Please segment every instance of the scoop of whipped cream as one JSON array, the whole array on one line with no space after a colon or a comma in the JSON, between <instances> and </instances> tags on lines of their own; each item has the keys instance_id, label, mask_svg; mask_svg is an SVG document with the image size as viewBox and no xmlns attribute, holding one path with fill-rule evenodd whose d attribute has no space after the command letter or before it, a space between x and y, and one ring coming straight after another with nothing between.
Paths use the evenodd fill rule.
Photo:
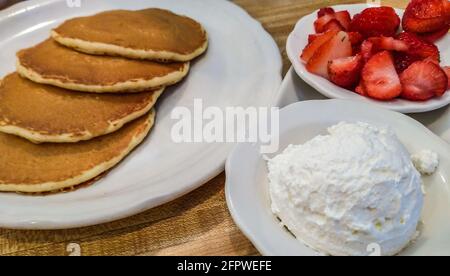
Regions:
<instances>
[{"instance_id":1,"label":"scoop of whipped cream","mask_svg":"<svg viewBox=\"0 0 450 276\"><path fill-rule=\"evenodd\" d=\"M421 151L416 153L411 156L412 161L417 170L422 174L429 175L433 174L437 169L439 165L439 157L437 153L429 150L423 150Z\"/></svg>"},{"instance_id":2,"label":"scoop of whipped cream","mask_svg":"<svg viewBox=\"0 0 450 276\"><path fill-rule=\"evenodd\" d=\"M302 145L290 145L280 154L268 161L270 193L273 212L280 218L282 222L298 239L319 252L332 255L369 255L374 245L379 246L382 255L394 255L406 247L415 236L423 205L422 183L420 174L413 165L409 153L393 132L388 129L380 129L365 123L348 123L342 122L328 129L329 134L318 136Z\"/></svg>"}]
</instances>

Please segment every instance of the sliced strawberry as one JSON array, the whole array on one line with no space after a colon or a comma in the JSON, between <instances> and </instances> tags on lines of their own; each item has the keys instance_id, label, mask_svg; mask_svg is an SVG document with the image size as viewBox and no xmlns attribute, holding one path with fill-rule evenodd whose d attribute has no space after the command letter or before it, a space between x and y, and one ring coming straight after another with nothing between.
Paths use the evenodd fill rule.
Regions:
<instances>
[{"instance_id":1,"label":"sliced strawberry","mask_svg":"<svg viewBox=\"0 0 450 276\"><path fill-rule=\"evenodd\" d=\"M418 33L430 32L434 32L439 30L445 27L448 23L449 17L447 0L412 0L408 5L404 13L402 24L404 30L406 31Z\"/></svg>"},{"instance_id":2,"label":"sliced strawberry","mask_svg":"<svg viewBox=\"0 0 450 276\"><path fill-rule=\"evenodd\" d=\"M439 62L440 60L440 56L439 49L435 45L424 40L418 36L412 33L406 32L401 32L397 37L397 39L405 42L408 46L408 50L404 53L395 53L394 56L396 68L398 72L402 72L404 70L416 61L422 60L426 58L431 58Z\"/></svg>"},{"instance_id":3,"label":"sliced strawberry","mask_svg":"<svg viewBox=\"0 0 450 276\"><path fill-rule=\"evenodd\" d=\"M431 57L439 61L440 59L439 49L433 44L427 42L416 35L408 32L401 32L396 38L403 41L408 45L408 49L407 53L411 55L416 56L423 58Z\"/></svg>"},{"instance_id":4,"label":"sliced strawberry","mask_svg":"<svg viewBox=\"0 0 450 276\"><path fill-rule=\"evenodd\" d=\"M310 61L309 60L313 55L316 50L325 43L332 39L337 33L336 31L330 31L328 32L327 32L316 35L315 39L303 49L303 51L300 57L302 61L306 62Z\"/></svg>"},{"instance_id":5,"label":"sliced strawberry","mask_svg":"<svg viewBox=\"0 0 450 276\"><path fill-rule=\"evenodd\" d=\"M439 66L440 66L440 62L435 59L431 57L429 57L427 58L422 60L425 61L432 62L433 63Z\"/></svg>"},{"instance_id":6,"label":"sliced strawberry","mask_svg":"<svg viewBox=\"0 0 450 276\"><path fill-rule=\"evenodd\" d=\"M322 35L322 33L318 33L320 34L309 34L308 37L308 44L310 44L318 37Z\"/></svg>"},{"instance_id":7,"label":"sliced strawberry","mask_svg":"<svg viewBox=\"0 0 450 276\"><path fill-rule=\"evenodd\" d=\"M407 51L409 47L407 43L403 41L395 39L392 37L387 37L381 36L379 37L375 37L369 38L369 41L372 42L374 47L375 47L376 51L384 50L393 51L399 51L403 52Z\"/></svg>"},{"instance_id":8,"label":"sliced strawberry","mask_svg":"<svg viewBox=\"0 0 450 276\"><path fill-rule=\"evenodd\" d=\"M326 14L322 16L315 20L314 25L314 26L316 33L320 33L324 32L324 26L332 20L336 18L335 17L334 14Z\"/></svg>"},{"instance_id":9,"label":"sliced strawberry","mask_svg":"<svg viewBox=\"0 0 450 276\"><path fill-rule=\"evenodd\" d=\"M391 54L387 51L382 51L382 52L375 54L364 66L362 73L363 86L370 97L380 100L390 100L399 96L402 91L401 83L394 66Z\"/></svg>"},{"instance_id":10,"label":"sliced strawberry","mask_svg":"<svg viewBox=\"0 0 450 276\"><path fill-rule=\"evenodd\" d=\"M448 89L450 89L450 66L445 66L441 69L443 69L447 76L448 80L447 90Z\"/></svg>"},{"instance_id":11,"label":"sliced strawberry","mask_svg":"<svg viewBox=\"0 0 450 276\"><path fill-rule=\"evenodd\" d=\"M417 61L422 60L422 58L415 56L413 56L403 52L395 52L394 55L394 61L395 67L398 73L401 73L413 63Z\"/></svg>"},{"instance_id":12,"label":"sliced strawberry","mask_svg":"<svg viewBox=\"0 0 450 276\"><path fill-rule=\"evenodd\" d=\"M450 25L447 25L447 26L437 31L433 32L425 33L421 33L420 36L422 39L430 43L433 43L437 41L443 37L448 33L450 26Z\"/></svg>"},{"instance_id":13,"label":"sliced strawberry","mask_svg":"<svg viewBox=\"0 0 450 276\"><path fill-rule=\"evenodd\" d=\"M313 55L309 60L306 66L307 70L312 73L319 75L323 77L328 78L328 62L334 59L351 56L352 54L352 49L351 44L349 40L348 33L341 31L335 35L332 39L322 45L315 51Z\"/></svg>"},{"instance_id":14,"label":"sliced strawberry","mask_svg":"<svg viewBox=\"0 0 450 276\"><path fill-rule=\"evenodd\" d=\"M363 41L363 36L358 32L348 32L349 38L350 41L352 45L360 45Z\"/></svg>"},{"instance_id":15,"label":"sliced strawberry","mask_svg":"<svg viewBox=\"0 0 450 276\"><path fill-rule=\"evenodd\" d=\"M362 96L368 96L367 91L366 93L365 88L361 80L359 84L357 87L356 87L354 91L358 94L360 94Z\"/></svg>"},{"instance_id":16,"label":"sliced strawberry","mask_svg":"<svg viewBox=\"0 0 450 276\"><path fill-rule=\"evenodd\" d=\"M418 61L415 62L401 73L400 78L403 89L401 96L406 99L417 101L424 101L436 96L442 96L446 92L448 84L448 79L446 73L437 65L433 62L427 61Z\"/></svg>"},{"instance_id":17,"label":"sliced strawberry","mask_svg":"<svg viewBox=\"0 0 450 276\"><path fill-rule=\"evenodd\" d=\"M329 62L328 66L328 70L330 81L341 87L351 89L355 87L359 82L362 69L364 63L363 62L362 56L358 54L354 56L335 59Z\"/></svg>"},{"instance_id":18,"label":"sliced strawberry","mask_svg":"<svg viewBox=\"0 0 450 276\"><path fill-rule=\"evenodd\" d=\"M343 30L348 30L348 29L350 26L351 20L351 16L349 12L347 11L339 11L334 14L335 17L343 28L345 29Z\"/></svg>"},{"instance_id":19,"label":"sliced strawberry","mask_svg":"<svg viewBox=\"0 0 450 276\"><path fill-rule=\"evenodd\" d=\"M371 41L367 40L364 40L360 47L360 52L363 58L364 62L367 62L373 55L373 44Z\"/></svg>"},{"instance_id":20,"label":"sliced strawberry","mask_svg":"<svg viewBox=\"0 0 450 276\"><path fill-rule=\"evenodd\" d=\"M324 7L326 8L322 8L318 11L317 16L319 18L327 14L334 14L335 12L333 8L329 7Z\"/></svg>"},{"instance_id":21,"label":"sliced strawberry","mask_svg":"<svg viewBox=\"0 0 450 276\"><path fill-rule=\"evenodd\" d=\"M351 41L353 52L354 54L359 53L360 53L360 51L361 43L362 43L364 39L360 33L358 32L348 32L350 43Z\"/></svg>"},{"instance_id":22,"label":"sliced strawberry","mask_svg":"<svg viewBox=\"0 0 450 276\"><path fill-rule=\"evenodd\" d=\"M328 22L328 23L323 26L323 30L324 32L329 31L344 31L344 29L341 24L340 24L338 20L334 19L333 19Z\"/></svg>"},{"instance_id":23,"label":"sliced strawberry","mask_svg":"<svg viewBox=\"0 0 450 276\"><path fill-rule=\"evenodd\" d=\"M366 38L380 36L394 36L399 28L400 23L400 19L393 8L389 7L372 7L364 10L360 13L355 15L352 20L349 27L349 31L354 31L359 32Z\"/></svg>"}]
</instances>

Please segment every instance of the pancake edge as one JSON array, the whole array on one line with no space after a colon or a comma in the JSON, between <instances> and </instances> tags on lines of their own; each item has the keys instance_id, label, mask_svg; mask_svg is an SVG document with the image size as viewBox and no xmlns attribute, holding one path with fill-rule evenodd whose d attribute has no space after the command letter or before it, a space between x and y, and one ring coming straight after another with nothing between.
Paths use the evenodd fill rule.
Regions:
<instances>
[{"instance_id":1,"label":"pancake edge","mask_svg":"<svg viewBox=\"0 0 450 276\"><path fill-rule=\"evenodd\" d=\"M191 53L189 54L183 54L167 51L140 50L104 43L96 42L92 42L75 38L70 38L62 36L54 30L51 31L51 36L54 40L63 45L81 52L98 55L103 55L105 54L115 56L121 56L134 59L143 59L159 61L173 61L184 62L191 61L205 52L208 47L208 35L202 26L202 30L205 35L205 41L203 45Z\"/></svg>"},{"instance_id":2,"label":"pancake edge","mask_svg":"<svg viewBox=\"0 0 450 276\"><path fill-rule=\"evenodd\" d=\"M66 82L61 81L61 80L43 76L35 71L22 65L19 58L17 58L16 65L16 70L21 76L38 83L50 85L70 90L92 93L132 93L141 92L147 90L154 89L175 84L182 80L188 73L190 68L190 63L185 63L181 71L174 72L162 77L156 77L149 80L143 79L137 79L132 81L120 82L110 85L90 85L78 83L74 81L69 80Z\"/></svg>"},{"instance_id":3,"label":"pancake edge","mask_svg":"<svg viewBox=\"0 0 450 276\"><path fill-rule=\"evenodd\" d=\"M0 184L0 192L32 193L41 193L64 189L76 186L84 183L94 178L107 171L119 163L134 149L144 140L154 125L155 119L155 112L153 108L149 113L145 128L135 135L128 146L121 154L114 158L98 165L88 170L83 172L78 176L63 181L55 182L48 182L40 184Z\"/></svg>"},{"instance_id":4,"label":"pancake edge","mask_svg":"<svg viewBox=\"0 0 450 276\"><path fill-rule=\"evenodd\" d=\"M150 111L156 103L158 99L164 91L164 87L158 90L154 91L154 100L150 102L147 106L140 110L130 114L120 119L114 121L110 121L109 124L104 133L97 135L93 135L91 132L87 131L82 132L78 135L74 135L73 133L68 133L56 135L49 135L40 133L32 130L17 126L9 125L4 122L2 123L0 120L0 132L6 133L24 138L35 144L44 143L74 143L82 141L90 140L94 138L109 134L118 130L128 123L144 115Z\"/></svg>"}]
</instances>

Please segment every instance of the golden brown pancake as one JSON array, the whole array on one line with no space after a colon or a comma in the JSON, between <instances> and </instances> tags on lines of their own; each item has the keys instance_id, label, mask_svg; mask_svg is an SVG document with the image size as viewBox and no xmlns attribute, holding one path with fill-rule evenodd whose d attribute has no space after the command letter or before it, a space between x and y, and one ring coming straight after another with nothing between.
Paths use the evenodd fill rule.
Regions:
<instances>
[{"instance_id":1,"label":"golden brown pancake","mask_svg":"<svg viewBox=\"0 0 450 276\"><path fill-rule=\"evenodd\" d=\"M41 193L63 189L81 184L97 177L120 162L124 158L138 145L143 141L153 125L155 114L153 110L148 114L128 124L117 132L90 140L72 144L63 144L47 143L38 145L16 136L0 133L0 185L0 191L7 192Z\"/></svg>"},{"instance_id":2,"label":"golden brown pancake","mask_svg":"<svg viewBox=\"0 0 450 276\"><path fill-rule=\"evenodd\" d=\"M153 89L163 86L171 85L179 81L188 74L189 67L189 63L167 63L163 64L150 61L144 61L134 60L118 57L102 56L90 55L81 53L60 45L52 39L48 39L34 47L20 51L17 55L17 70L22 76L39 83L49 84L67 89L88 92L95 92L99 93L108 92L134 92Z\"/></svg>"},{"instance_id":3,"label":"golden brown pancake","mask_svg":"<svg viewBox=\"0 0 450 276\"><path fill-rule=\"evenodd\" d=\"M109 11L90 16L70 19L52 31L52 37L60 43L83 52L94 54L118 55L131 58L159 60L188 61L202 54L207 49L208 41L206 32L199 23L188 17L178 15L166 10L152 8L138 11L118 10Z\"/></svg>"},{"instance_id":4,"label":"golden brown pancake","mask_svg":"<svg viewBox=\"0 0 450 276\"><path fill-rule=\"evenodd\" d=\"M113 132L119 129L125 124L145 114L152 108L164 89L139 93L118 95L119 94L95 94L70 91L56 87L35 83L19 76L16 72L5 77L0 84L0 132L17 135L37 143L46 142L62 143L67 142L76 142L90 139Z\"/></svg>"}]
</instances>

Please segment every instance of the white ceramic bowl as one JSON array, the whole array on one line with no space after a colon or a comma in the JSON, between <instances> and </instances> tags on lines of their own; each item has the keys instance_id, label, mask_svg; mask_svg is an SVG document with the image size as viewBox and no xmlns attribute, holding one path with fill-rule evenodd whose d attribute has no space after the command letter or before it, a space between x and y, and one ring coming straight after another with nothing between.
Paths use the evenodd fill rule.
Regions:
<instances>
[{"instance_id":1,"label":"white ceramic bowl","mask_svg":"<svg viewBox=\"0 0 450 276\"><path fill-rule=\"evenodd\" d=\"M405 255L450 255L450 189L449 183L450 177L450 145L434 134L418 122L407 116L365 103L343 100L316 100L295 103L283 108L280 113L280 153L288 144L301 144L320 134L325 134L326 128L342 121L353 122L360 121L370 123L380 127L389 126L393 128L400 139L411 153L424 149L429 149L439 153L440 157L440 165L435 175L423 177L427 192L422 218L424 224L420 238L411 246L400 254ZM317 253L297 240L282 227L277 219L271 212L269 195L266 162L259 152L259 144L239 144L229 157L226 166L226 194L228 206L236 223L243 232L253 243L260 252L265 255L317 255Z\"/></svg>"},{"instance_id":2,"label":"white ceramic bowl","mask_svg":"<svg viewBox=\"0 0 450 276\"><path fill-rule=\"evenodd\" d=\"M308 35L314 33L313 23L317 18L317 10L299 20L294 29L287 39L286 49L289 58L297 74L306 82L322 94L329 98L340 99L346 99L363 101L373 103L388 109L404 113L416 113L429 111L437 109L450 104L450 92L439 98L435 98L422 102L417 102L400 99L385 102L379 101L365 97L336 85L324 78L310 73L306 70L305 65L299 58L300 54L308 42ZM448 35L436 43L441 52L441 65L450 65L450 35ZM352 4L350 5L344 5L332 6L337 11L348 10L352 16L357 13L368 7L368 4ZM402 17L403 13L402 9L396 9L397 14Z\"/></svg>"}]
</instances>

